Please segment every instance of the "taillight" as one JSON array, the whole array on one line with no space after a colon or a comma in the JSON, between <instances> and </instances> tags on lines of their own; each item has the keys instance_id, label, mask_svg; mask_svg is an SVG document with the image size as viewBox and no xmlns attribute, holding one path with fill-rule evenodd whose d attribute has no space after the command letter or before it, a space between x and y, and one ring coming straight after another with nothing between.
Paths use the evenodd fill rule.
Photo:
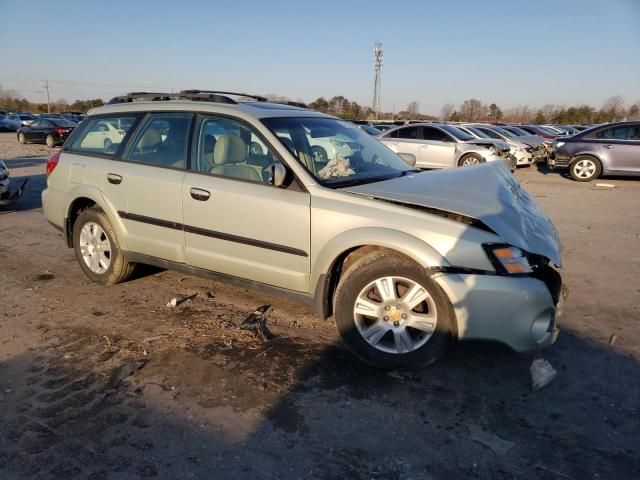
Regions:
<instances>
[{"instance_id":1,"label":"taillight","mask_svg":"<svg viewBox=\"0 0 640 480\"><path fill-rule=\"evenodd\" d=\"M58 164L61 153L60 151L55 151L57 152L52 153L48 159L46 163L46 175L48 178Z\"/></svg>"},{"instance_id":2,"label":"taillight","mask_svg":"<svg viewBox=\"0 0 640 480\"><path fill-rule=\"evenodd\" d=\"M61 135L67 132L66 131L66 130L61 128L58 128L54 129L55 132Z\"/></svg>"}]
</instances>

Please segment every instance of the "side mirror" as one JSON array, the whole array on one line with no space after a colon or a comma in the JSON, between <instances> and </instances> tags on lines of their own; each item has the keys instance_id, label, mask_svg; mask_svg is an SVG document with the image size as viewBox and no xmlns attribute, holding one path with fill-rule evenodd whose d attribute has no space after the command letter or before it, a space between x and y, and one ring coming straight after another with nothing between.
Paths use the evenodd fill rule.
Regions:
<instances>
[{"instance_id":1,"label":"side mirror","mask_svg":"<svg viewBox=\"0 0 640 480\"><path fill-rule=\"evenodd\" d=\"M272 182L275 187L281 187L284 183L286 178L287 172L286 168L280 162L275 162L272 167Z\"/></svg>"},{"instance_id":2,"label":"side mirror","mask_svg":"<svg viewBox=\"0 0 640 480\"><path fill-rule=\"evenodd\" d=\"M416 162L416 158L415 155L408 153L398 153L399 158L400 157L411 166L415 166Z\"/></svg>"}]
</instances>

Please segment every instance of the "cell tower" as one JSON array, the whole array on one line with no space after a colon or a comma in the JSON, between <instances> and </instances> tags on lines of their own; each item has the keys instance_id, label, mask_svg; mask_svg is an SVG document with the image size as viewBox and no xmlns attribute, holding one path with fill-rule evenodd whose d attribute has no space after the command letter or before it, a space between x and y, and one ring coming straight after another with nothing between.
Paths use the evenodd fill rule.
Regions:
<instances>
[{"instance_id":1,"label":"cell tower","mask_svg":"<svg viewBox=\"0 0 640 480\"><path fill-rule=\"evenodd\" d=\"M381 88L380 84L381 78L381 72L383 64L383 50L381 42L376 42L374 49L374 78L373 109L375 114L375 118L378 119L380 112L380 102Z\"/></svg>"}]
</instances>

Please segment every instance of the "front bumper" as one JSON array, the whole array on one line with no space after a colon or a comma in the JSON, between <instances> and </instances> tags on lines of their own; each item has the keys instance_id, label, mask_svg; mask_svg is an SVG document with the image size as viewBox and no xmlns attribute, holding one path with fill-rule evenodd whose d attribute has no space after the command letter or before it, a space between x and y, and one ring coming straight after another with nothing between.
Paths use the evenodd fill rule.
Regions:
<instances>
[{"instance_id":1,"label":"front bumper","mask_svg":"<svg viewBox=\"0 0 640 480\"><path fill-rule=\"evenodd\" d=\"M506 345L518 352L529 352L552 345L557 339L559 332L557 321L562 312L563 299L560 290L560 276L554 271L553 281L546 278L529 276L516 277L493 275L459 274L443 274L433 278L447 294L453 306L457 319L458 339L463 340L472 340L495 341Z\"/></svg>"},{"instance_id":2,"label":"front bumper","mask_svg":"<svg viewBox=\"0 0 640 480\"><path fill-rule=\"evenodd\" d=\"M567 168L571 162L571 156L559 151L552 151L547 161L548 166L552 168Z\"/></svg>"}]
</instances>

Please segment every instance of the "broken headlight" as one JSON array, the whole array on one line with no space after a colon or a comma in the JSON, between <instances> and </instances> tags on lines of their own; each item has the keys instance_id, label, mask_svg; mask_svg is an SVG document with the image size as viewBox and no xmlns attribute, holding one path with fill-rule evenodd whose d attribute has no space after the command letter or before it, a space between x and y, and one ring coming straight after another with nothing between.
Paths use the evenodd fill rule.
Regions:
<instances>
[{"instance_id":1,"label":"broken headlight","mask_svg":"<svg viewBox=\"0 0 640 480\"><path fill-rule=\"evenodd\" d=\"M531 266L523 251L519 248L506 245L484 244L485 250L495 268L499 273L506 274L525 274L533 272Z\"/></svg>"}]
</instances>

